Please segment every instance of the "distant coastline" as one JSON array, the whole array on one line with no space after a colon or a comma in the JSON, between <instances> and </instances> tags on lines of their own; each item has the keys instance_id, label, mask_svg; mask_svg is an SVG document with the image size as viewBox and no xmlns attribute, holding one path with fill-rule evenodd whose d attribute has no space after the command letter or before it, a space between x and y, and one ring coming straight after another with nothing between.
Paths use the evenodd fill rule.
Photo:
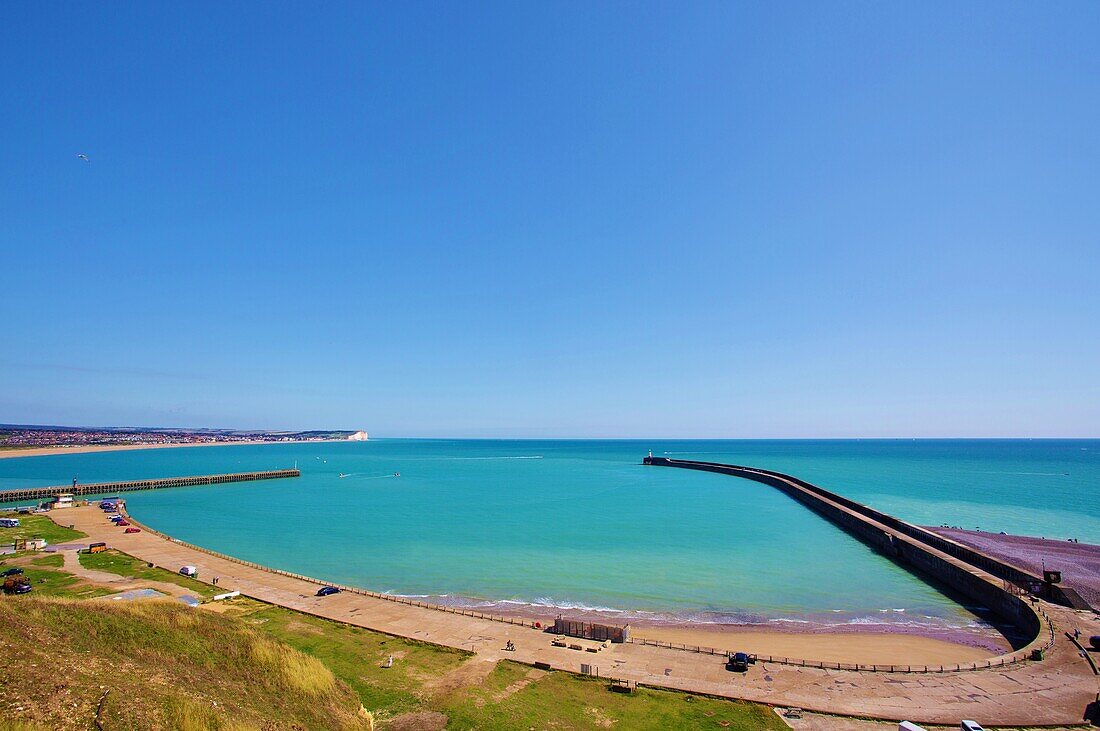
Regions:
<instances>
[{"instance_id":1,"label":"distant coastline","mask_svg":"<svg viewBox=\"0 0 1100 731\"><path fill-rule=\"evenodd\" d=\"M314 439L295 442L259 440L224 441L181 443L130 444L104 445L58 445L54 446L0 449L0 459L68 454L170 448L214 447L223 446L243 446L247 445L303 443L338 442L346 441L341 439L330 439L318 440Z\"/></svg>"}]
</instances>

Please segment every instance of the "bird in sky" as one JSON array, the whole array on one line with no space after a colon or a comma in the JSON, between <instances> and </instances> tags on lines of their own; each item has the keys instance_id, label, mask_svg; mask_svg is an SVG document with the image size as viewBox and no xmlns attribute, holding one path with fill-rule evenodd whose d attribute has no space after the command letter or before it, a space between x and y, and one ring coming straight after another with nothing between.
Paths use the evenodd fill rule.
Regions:
<instances>
[{"instance_id":1,"label":"bird in sky","mask_svg":"<svg viewBox=\"0 0 1100 731\"><path fill-rule=\"evenodd\" d=\"M86 154L80 153L79 152L76 156L86 162L90 162L89 158Z\"/></svg>"}]
</instances>

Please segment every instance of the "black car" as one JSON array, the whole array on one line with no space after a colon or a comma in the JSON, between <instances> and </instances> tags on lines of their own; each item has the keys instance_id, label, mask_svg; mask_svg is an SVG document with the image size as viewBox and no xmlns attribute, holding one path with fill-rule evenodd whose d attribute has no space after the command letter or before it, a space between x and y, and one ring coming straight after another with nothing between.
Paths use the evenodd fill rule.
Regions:
<instances>
[{"instance_id":1,"label":"black car","mask_svg":"<svg viewBox=\"0 0 1100 731\"><path fill-rule=\"evenodd\" d=\"M10 568L0 574L3 577L19 575L23 574L24 572L22 568L14 567L15 568Z\"/></svg>"},{"instance_id":2,"label":"black car","mask_svg":"<svg viewBox=\"0 0 1100 731\"><path fill-rule=\"evenodd\" d=\"M321 588L316 592L316 596L320 597L332 595L340 592L339 588L332 586L326 586Z\"/></svg>"},{"instance_id":3,"label":"black car","mask_svg":"<svg viewBox=\"0 0 1100 731\"><path fill-rule=\"evenodd\" d=\"M729 653L726 668L734 672L747 672L750 659L746 653L743 652Z\"/></svg>"}]
</instances>

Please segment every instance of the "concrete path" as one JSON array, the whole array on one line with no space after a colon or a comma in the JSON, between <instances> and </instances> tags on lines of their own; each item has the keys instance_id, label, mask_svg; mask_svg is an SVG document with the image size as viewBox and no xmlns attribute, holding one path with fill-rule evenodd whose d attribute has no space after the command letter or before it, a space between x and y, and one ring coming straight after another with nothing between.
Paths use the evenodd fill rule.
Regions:
<instances>
[{"instance_id":1,"label":"concrete path","mask_svg":"<svg viewBox=\"0 0 1100 731\"><path fill-rule=\"evenodd\" d=\"M986 725L1031 726L1080 724L1089 704L1096 701L1100 683L1076 648L1060 633L1079 625L1087 634L1100 634L1100 623L1092 613L1077 613L1052 605L1045 605L1059 631L1058 640L1044 662L1015 664L1001 669L927 674L896 674L826 670L760 662L744 675L727 672L721 657L633 644L616 645L597 654L550 646L550 636L532 628L452 614L350 593L319 598L314 595L319 585L209 555L150 533L124 534L93 507L66 509L63 520L88 534L91 541L106 541L108 545L173 572L183 565L197 565L202 579L220 576L219 589L236 590L255 599L375 630L473 651L486 661L509 659L526 663L545 662L557 669L579 672L582 662L597 667L601 676L611 676L651 685L833 713L889 720L905 719L928 723L957 724L961 718L974 719ZM509 639L516 644L515 653L502 650Z\"/></svg>"}]
</instances>

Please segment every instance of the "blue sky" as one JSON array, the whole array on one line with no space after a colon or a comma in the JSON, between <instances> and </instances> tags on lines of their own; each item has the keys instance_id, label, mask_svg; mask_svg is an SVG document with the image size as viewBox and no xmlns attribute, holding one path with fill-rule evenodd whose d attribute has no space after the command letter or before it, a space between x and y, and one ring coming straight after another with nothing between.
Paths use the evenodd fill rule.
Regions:
<instances>
[{"instance_id":1,"label":"blue sky","mask_svg":"<svg viewBox=\"0 0 1100 731\"><path fill-rule=\"evenodd\" d=\"M4 312L0 357L0 422L278 428L364 428L380 436L842 437L847 436L1100 436L1100 5L1093 3L552 3L327 4L321 9L286 3L7 3L0 11L0 292Z\"/></svg>"}]
</instances>

